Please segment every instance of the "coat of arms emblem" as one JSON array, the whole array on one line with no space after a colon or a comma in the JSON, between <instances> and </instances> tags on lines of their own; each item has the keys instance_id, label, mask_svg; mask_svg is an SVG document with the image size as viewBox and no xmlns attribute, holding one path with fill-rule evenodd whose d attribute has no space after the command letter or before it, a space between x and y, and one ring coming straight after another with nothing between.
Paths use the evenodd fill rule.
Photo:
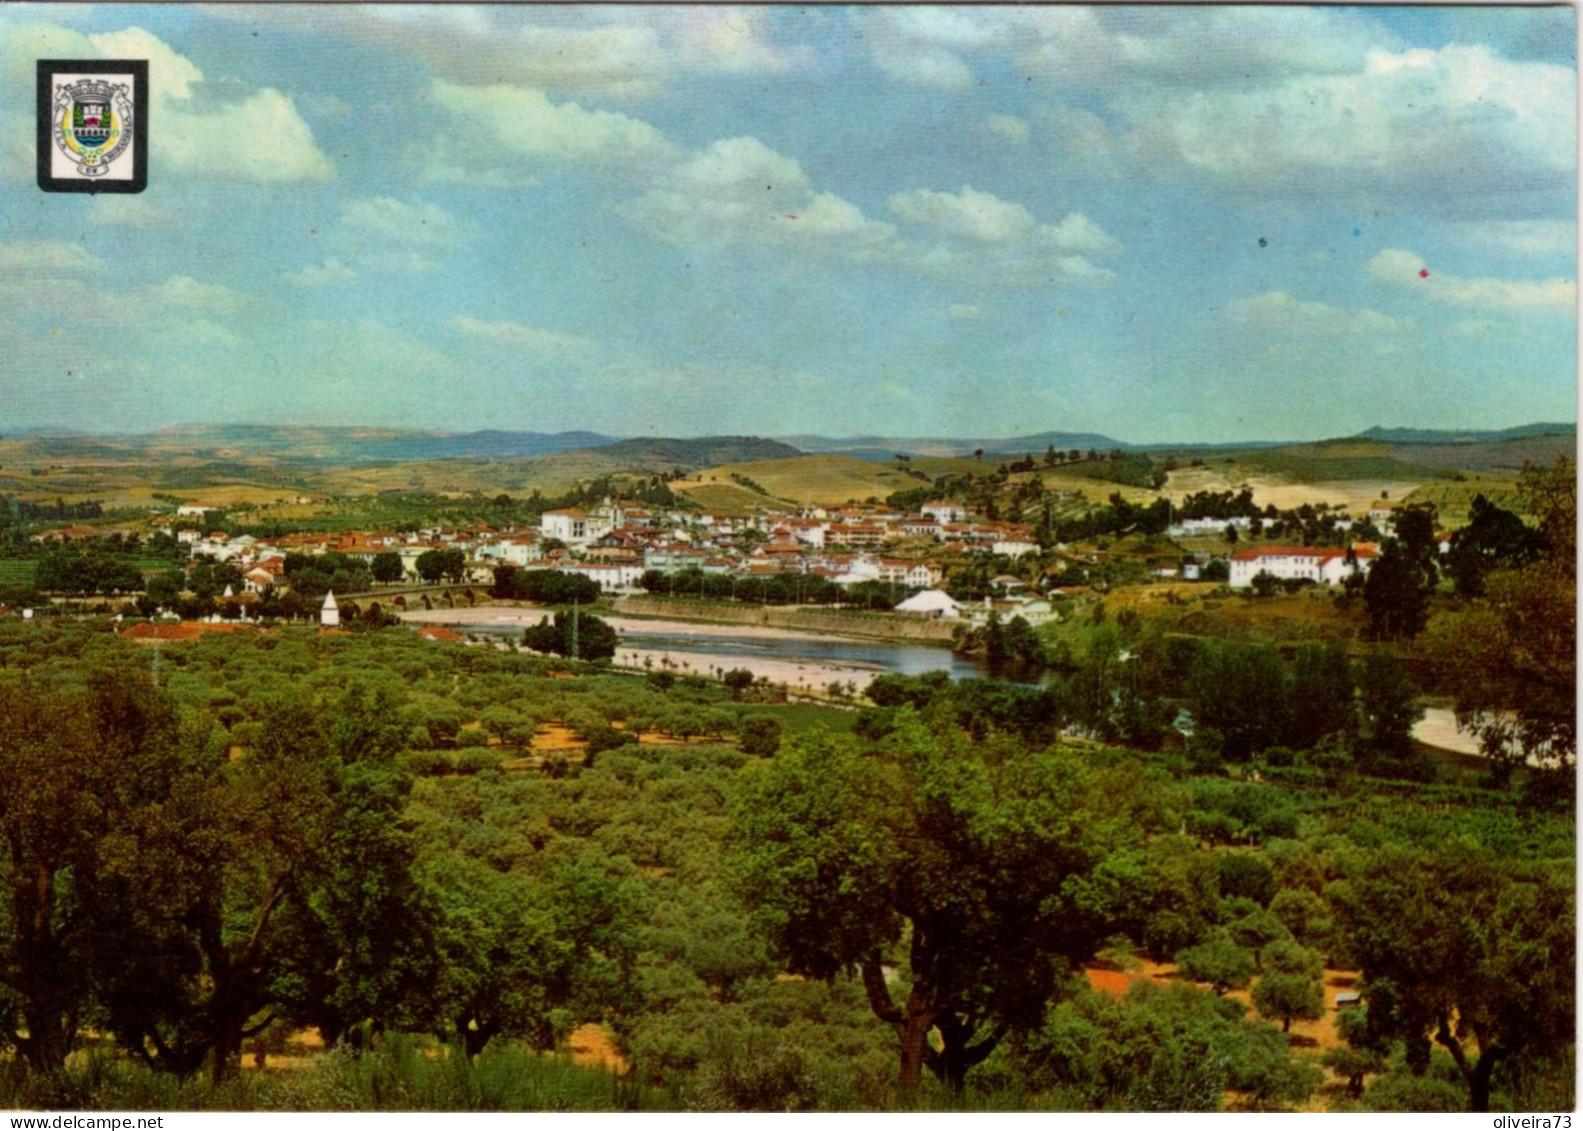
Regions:
<instances>
[{"instance_id":1,"label":"coat of arms emblem","mask_svg":"<svg viewBox=\"0 0 1583 1131\"><path fill-rule=\"evenodd\" d=\"M125 83L114 84L100 79L85 79L73 84L59 84L56 90L56 142L75 164L80 175L91 177L103 176L129 147L136 125L130 85Z\"/></svg>"},{"instance_id":2,"label":"coat of arms emblem","mask_svg":"<svg viewBox=\"0 0 1583 1131\"><path fill-rule=\"evenodd\" d=\"M38 180L45 191L113 192L139 192L146 186L148 61L144 60L39 60L38 65Z\"/></svg>"}]
</instances>

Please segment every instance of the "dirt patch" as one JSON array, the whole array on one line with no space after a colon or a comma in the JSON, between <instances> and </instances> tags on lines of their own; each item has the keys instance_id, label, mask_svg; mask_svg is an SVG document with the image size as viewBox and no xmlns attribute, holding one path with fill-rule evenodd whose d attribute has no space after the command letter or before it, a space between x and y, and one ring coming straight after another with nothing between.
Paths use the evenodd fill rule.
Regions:
<instances>
[{"instance_id":1,"label":"dirt patch","mask_svg":"<svg viewBox=\"0 0 1583 1131\"><path fill-rule=\"evenodd\" d=\"M581 752L587 749L588 743L562 723L548 723L539 728L535 733L531 742L531 750L537 753L574 751Z\"/></svg>"},{"instance_id":2,"label":"dirt patch","mask_svg":"<svg viewBox=\"0 0 1583 1131\"><path fill-rule=\"evenodd\" d=\"M601 1067L623 1076L629 1072L630 1066L617 1047L609 1027L602 1024L589 1023L581 1026L573 1031L568 1038L568 1046L573 1062L581 1065Z\"/></svg>"},{"instance_id":3,"label":"dirt patch","mask_svg":"<svg viewBox=\"0 0 1583 1131\"><path fill-rule=\"evenodd\" d=\"M1124 996L1134 982L1134 978L1126 972L1090 968L1084 971L1091 987L1118 997Z\"/></svg>"},{"instance_id":4,"label":"dirt patch","mask_svg":"<svg viewBox=\"0 0 1583 1131\"><path fill-rule=\"evenodd\" d=\"M1389 493L1390 499L1404 499L1423 484L1424 480L1403 480L1378 478L1321 480L1310 482L1293 482L1271 474L1250 474L1239 464L1228 469L1220 467L1185 468L1172 472L1162 493L1179 503L1189 494L1204 491L1237 491L1245 486L1253 489L1256 504L1260 506L1273 505L1280 509L1291 509L1307 504L1329 503L1356 514Z\"/></svg>"},{"instance_id":5,"label":"dirt patch","mask_svg":"<svg viewBox=\"0 0 1583 1131\"><path fill-rule=\"evenodd\" d=\"M1354 991L1360 977L1359 971L1326 968L1324 972L1323 990L1325 1007L1323 1017L1314 1021L1293 1021L1290 1032L1293 1046L1318 1053L1342 1043L1334 1023L1337 994ZM1122 997L1136 982L1147 981L1162 986L1178 979L1175 965L1140 958L1140 968L1131 972L1097 968L1087 968L1084 972L1091 987ZM1225 996L1238 1001L1248 1008L1250 1018L1257 1016L1251 1001L1251 989L1229 991ZM1209 992L1207 985L1202 987L1205 992Z\"/></svg>"}]
</instances>

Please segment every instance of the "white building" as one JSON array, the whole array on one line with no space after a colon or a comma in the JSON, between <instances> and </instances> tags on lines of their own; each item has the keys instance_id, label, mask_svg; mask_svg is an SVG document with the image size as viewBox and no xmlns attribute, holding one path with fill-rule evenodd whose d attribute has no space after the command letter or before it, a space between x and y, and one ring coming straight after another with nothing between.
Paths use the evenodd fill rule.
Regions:
<instances>
[{"instance_id":1,"label":"white building","mask_svg":"<svg viewBox=\"0 0 1583 1131\"><path fill-rule=\"evenodd\" d=\"M1230 518L1195 518L1183 519L1169 527L1166 532L1168 537L1201 536L1207 535L1211 536L1220 534L1229 526L1244 532L1250 528L1251 520L1248 516L1237 516Z\"/></svg>"},{"instance_id":2,"label":"white building","mask_svg":"<svg viewBox=\"0 0 1583 1131\"><path fill-rule=\"evenodd\" d=\"M247 573L244 577L243 582L246 591L261 595L273 589L275 582L274 575L268 570L261 568L255 568Z\"/></svg>"},{"instance_id":3,"label":"white building","mask_svg":"<svg viewBox=\"0 0 1583 1131\"><path fill-rule=\"evenodd\" d=\"M582 509L568 509L547 511L541 516L540 533L544 538L557 540L569 546L585 546L609 532L615 526L608 517L599 517Z\"/></svg>"},{"instance_id":4,"label":"white building","mask_svg":"<svg viewBox=\"0 0 1583 1131\"><path fill-rule=\"evenodd\" d=\"M476 557L482 561L496 562L520 567L541 559L543 554L536 538L532 536L522 536L514 538L502 538L478 545L474 552Z\"/></svg>"},{"instance_id":5,"label":"white building","mask_svg":"<svg viewBox=\"0 0 1583 1131\"><path fill-rule=\"evenodd\" d=\"M1332 547L1264 546L1237 551L1231 555L1229 585L1233 588L1250 588L1256 575L1265 572L1280 580L1311 580L1316 584L1329 585L1341 583L1354 569L1366 575L1377 555L1372 549L1356 548L1352 551L1356 561L1355 566L1347 562L1348 550Z\"/></svg>"},{"instance_id":6,"label":"white building","mask_svg":"<svg viewBox=\"0 0 1583 1131\"><path fill-rule=\"evenodd\" d=\"M920 509L920 513L935 518L940 524L959 523L965 521L967 514L966 508L961 504L945 500L935 500L924 504Z\"/></svg>"},{"instance_id":7,"label":"white building","mask_svg":"<svg viewBox=\"0 0 1583 1131\"><path fill-rule=\"evenodd\" d=\"M895 611L936 619L958 619L961 615L961 605L941 589L926 589L895 606Z\"/></svg>"},{"instance_id":8,"label":"white building","mask_svg":"<svg viewBox=\"0 0 1583 1131\"><path fill-rule=\"evenodd\" d=\"M322 627L337 627L340 623L340 613L332 591L327 591L325 599L321 607L320 618Z\"/></svg>"},{"instance_id":9,"label":"white building","mask_svg":"<svg viewBox=\"0 0 1583 1131\"><path fill-rule=\"evenodd\" d=\"M1016 559L1031 553L1036 553L1039 548L1037 543L1023 536L1005 536L994 541L991 545L991 553L998 555Z\"/></svg>"},{"instance_id":10,"label":"white building","mask_svg":"<svg viewBox=\"0 0 1583 1131\"><path fill-rule=\"evenodd\" d=\"M574 563L557 567L559 572L586 577L598 584L602 590L609 592L624 592L636 590L639 586L644 570L642 562L592 562Z\"/></svg>"}]
</instances>

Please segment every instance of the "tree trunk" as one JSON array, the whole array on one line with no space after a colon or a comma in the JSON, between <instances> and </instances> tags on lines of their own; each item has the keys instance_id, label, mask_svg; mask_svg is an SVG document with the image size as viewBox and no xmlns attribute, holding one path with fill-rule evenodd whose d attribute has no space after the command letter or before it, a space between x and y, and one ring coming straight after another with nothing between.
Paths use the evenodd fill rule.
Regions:
<instances>
[{"instance_id":1,"label":"tree trunk","mask_svg":"<svg viewBox=\"0 0 1583 1131\"><path fill-rule=\"evenodd\" d=\"M1470 1093L1470 1111L1474 1113L1485 1113L1489 1112L1490 1090L1490 1079L1494 1061L1482 1056L1479 1064L1469 1081Z\"/></svg>"},{"instance_id":2,"label":"tree trunk","mask_svg":"<svg viewBox=\"0 0 1583 1131\"><path fill-rule=\"evenodd\" d=\"M1435 1040L1448 1050L1469 1087L1469 1111L1473 1113L1487 1113L1489 1109L1491 1079L1496 1063L1510 1052L1494 1040L1486 1027L1474 1024L1475 1033L1478 1038L1480 1053L1476 1062L1470 1062L1459 1038L1453 1034L1447 1018L1442 1016Z\"/></svg>"},{"instance_id":3,"label":"tree trunk","mask_svg":"<svg viewBox=\"0 0 1583 1131\"><path fill-rule=\"evenodd\" d=\"M928 1031L934 1026L936 1014L927 982L915 976L904 1012L895 1005L885 981L880 959L876 956L861 963L859 969L872 1010L879 1019L889 1024L897 1035L900 1046L899 1053L898 1088L903 1091L913 1090L921 1080L923 1067L931 1051L927 1042Z\"/></svg>"},{"instance_id":4,"label":"tree trunk","mask_svg":"<svg viewBox=\"0 0 1583 1131\"><path fill-rule=\"evenodd\" d=\"M965 1021L952 1012L939 1015L936 1024L942 1039L942 1048L938 1055L932 1058L930 1066L938 1078L955 1092L964 1090L966 1073L988 1058L1007 1033L1006 1027L998 1026L987 1036L975 1044L970 1043L978 1027L977 1022Z\"/></svg>"},{"instance_id":5,"label":"tree trunk","mask_svg":"<svg viewBox=\"0 0 1583 1131\"><path fill-rule=\"evenodd\" d=\"M243 1040L241 1023L233 1025L222 1022L217 1028L212 1042L211 1080L216 1086L239 1075Z\"/></svg>"},{"instance_id":6,"label":"tree trunk","mask_svg":"<svg viewBox=\"0 0 1583 1131\"><path fill-rule=\"evenodd\" d=\"M45 1074L62 1070L75 1036L75 997L76 973L65 932L57 922L55 890L56 870L41 863L24 863L13 847L12 860L16 878L11 889L12 916L16 929L15 972L7 981L22 998L22 1013L30 1036L18 1046L31 1069Z\"/></svg>"},{"instance_id":7,"label":"tree trunk","mask_svg":"<svg viewBox=\"0 0 1583 1131\"><path fill-rule=\"evenodd\" d=\"M71 1045L72 1027L69 1018L70 1014L46 992L28 999L23 1010L30 1037L17 1043L29 1067L34 1071L47 1074L62 1071Z\"/></svg>"},{"instance_id":8,"label":"tree trunk","mask_svg":"<svg viewBox=\"0 0 1583 1131\"><path fill-rule=\"evenodd\" d=\"M929 1020L922 1016L909 1015L897 1028L900 1041L900 1061L897 1086L904 1091L911 1091L921 1082L928 1032L932 1025Z\"/></svg>"}]
</instances>

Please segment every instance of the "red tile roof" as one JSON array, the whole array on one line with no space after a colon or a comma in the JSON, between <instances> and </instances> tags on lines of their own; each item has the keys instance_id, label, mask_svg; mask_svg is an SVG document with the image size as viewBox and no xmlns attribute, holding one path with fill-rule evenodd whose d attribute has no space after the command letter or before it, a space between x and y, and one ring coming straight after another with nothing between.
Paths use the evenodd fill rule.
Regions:
<instances>
[{"instance_id":1,"label":"red tile roof","mask_svg":"<svg viewBox=\"0 0 1583 1131\"><path fill-rule=\"evenodd\" d=\"M123 638L135 641L144 642L193 640L209 631L251 631L253 626L226 622L216 623L185 621L177 623L162 623L140 622L124 630L120 634Z\"/></svg>"}]
</instances>

